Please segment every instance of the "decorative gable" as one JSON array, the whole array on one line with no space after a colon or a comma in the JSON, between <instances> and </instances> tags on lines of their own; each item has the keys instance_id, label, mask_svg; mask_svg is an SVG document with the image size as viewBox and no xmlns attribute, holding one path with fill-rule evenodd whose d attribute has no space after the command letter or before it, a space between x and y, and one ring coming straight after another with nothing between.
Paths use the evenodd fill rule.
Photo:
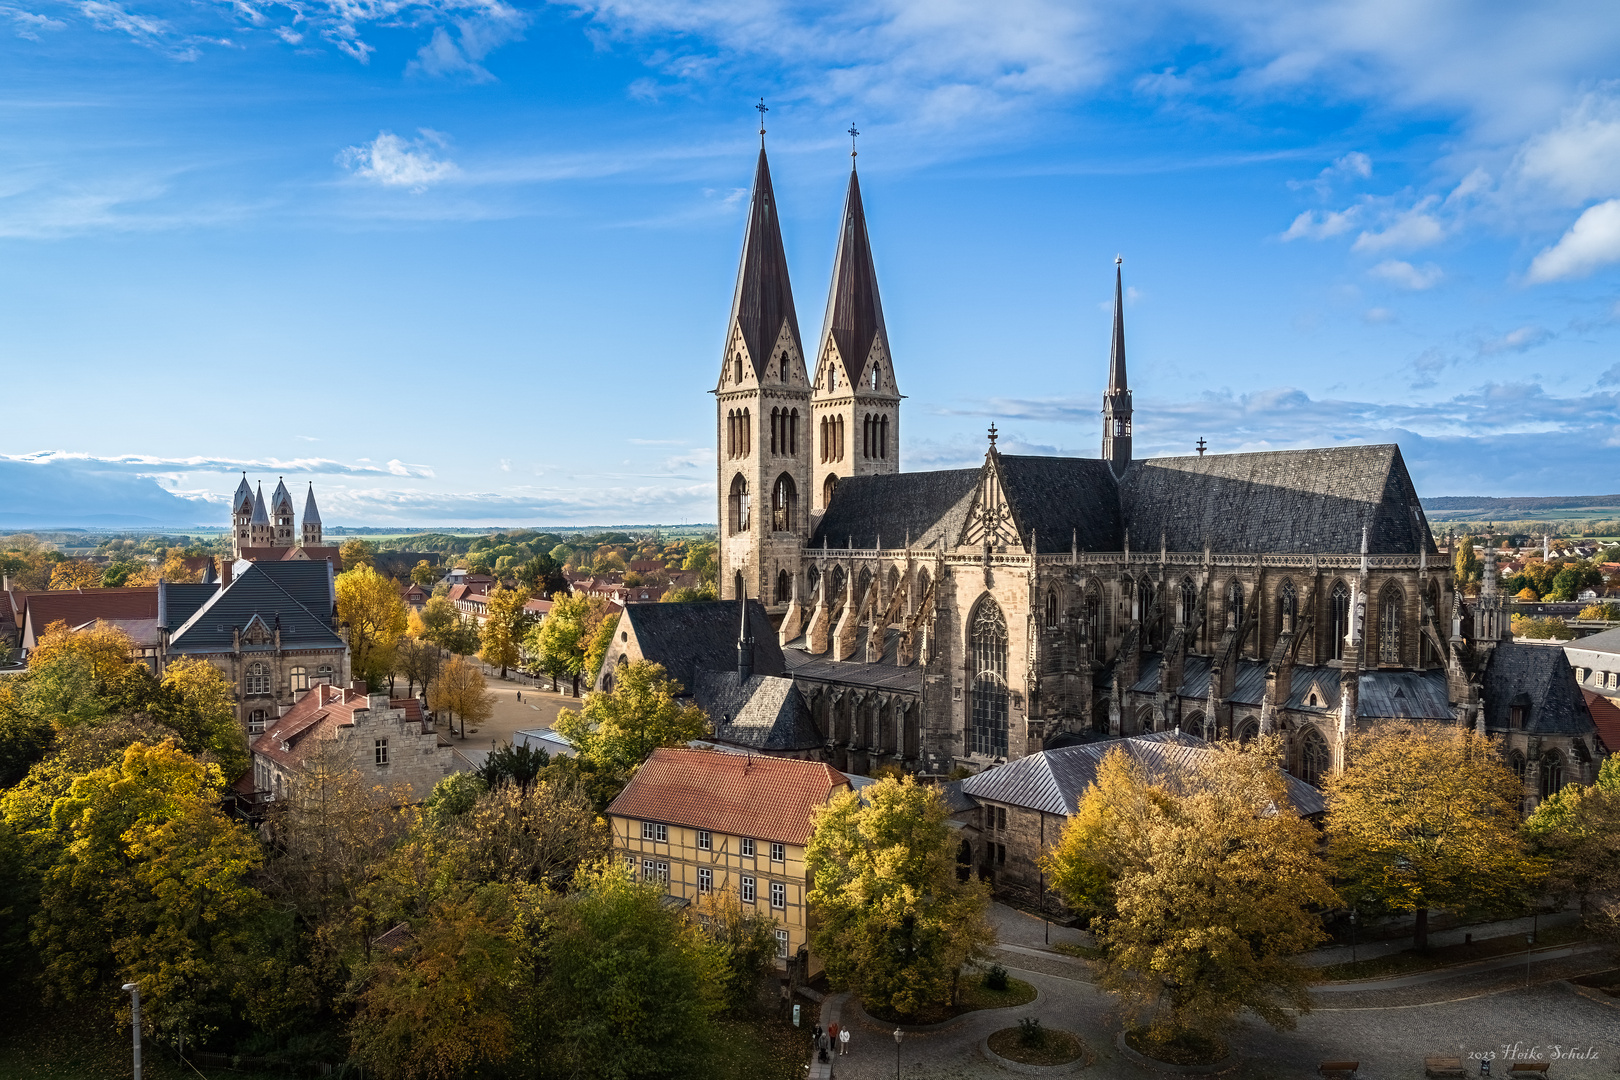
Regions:
<instances>
[{"instance_id":1,"label":"decorative gable","mask_svg":"<svg viewBox=\"0 0 1620 1080\"><path fill-rule=\"evenodd\" d=\"M1002 484L999 463L993 451L988 457L983 469L975 498L958 542L960 546L1004 549L1009 546L1021 552L1025 546Z\"/></svg>"}]
</instances>

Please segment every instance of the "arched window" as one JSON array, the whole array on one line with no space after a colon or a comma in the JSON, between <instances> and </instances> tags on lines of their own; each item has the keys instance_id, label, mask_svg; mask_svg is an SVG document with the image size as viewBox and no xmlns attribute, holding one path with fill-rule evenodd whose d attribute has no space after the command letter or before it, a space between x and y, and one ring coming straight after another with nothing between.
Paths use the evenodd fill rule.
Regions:
<instances>
[{"instance_id":1,"label":"arched window","mask_svg":"<svg viewBox=\"0 0 1620 1080\"><path fill-rule=\"evenodd\" d=\"M1294 585L1291 580L1285 579L1280 588L1278 594L1279 633L1293 631L1297 612L1297 593Z\"/></svg>"},{"instance_id":2,"label":"arched window","mask_svg":"<svg viewBox=\"0 0 1620 1080\"><path fill-rule=\"evenodd\" d=\"M773 489L772 500L772 531L782 532L791 531L794 527L797 509L797 497L796 486L790 476L785 473L780 476Z\"/></svg>"},{"instance_id":3,"label":"arched window","mask_svg":"<svg viewBox=\"0 0 1620 1080\"><path fill-rule=\"evenodd\" d=\"M878 388L879 380L879 365L874 363L870 370L870 388L874 390Z\"/></svg>"},{"instance_id":4,"label":"arched window","mask_svg":"<svg viewBox=\"0 0 1620 1080\"><path fill-rule=\"evenodd\" d=\"M1242 627L1243 619L1244 594L1242 583L1235 579L1230 581L1227 590L1226 608L1229 628L1237 629Z\"/></svg>"},{"instance_id":5,"label":"arched window","mask_svg":"<svg viewBox=\"0 0 1620 1080\"><path fill-rule=\"evenodd\" d=\"M857 587L853 599L857 604L864 603L870 592L873 578L870 568L863 567L857 578Z\"/></svg>"},{"instance_id":6,"label":"arched window","mask_svg":"<svg viewBox=\"0 0 1620 1080\"><path fill-rule=\"evenodd\" d=\"M824 481L823 500L823 508L829 507L833 498L837 484L837 478L836 474L828 474Z\"/></svg>"},{"instance_id":7,"label":"arched window","mask_svg":"<svg viewBox=\"0 0 1620 1080\"><path fill-rule=\"evenodd\" d=\"M1564 772L1562 755L1555 751L1549 751L1542 757L1540 765L1540 798L1545 801L1564 786Z\"/></svg>"},{"instance_id":8,"label":"arched window","mask_svg":"<svg viewBox=\"0 0 1620 1080\"><path fill-rule=\"evenodd\" d=\"M1437 582L1431 581L1428 587L1425 607L1426 611L1420 614L1418 633L1421 653L1420 664L1425 667L1435 666L1441 661L1429 636L1422 631L1423 615L1427 615L1438 624L1439 616L1439 587Z\"/></svg>"},{"instance_id":9,"label":"arched window","mask_svg":"<svg viewBox=\"0 0 1620 1080\"><path fill-rule=\"evenodd\" d=\"M1196 711L1188 715L1182 717L1179 723L1179 729L1184 733L1202 737L1204 732L1205 718L1202 712Z\"/></svg>"},{"instance_id":10,"label":"arched window","mask_svg":"<svg viewBox=\"0 0 1620 1080\"><path fill-rule=\"evenodd\" d=\"M1058 599L1055 590L1049 590L1046 599L1046 628L1055 630L1059 624L1058 612L1059 608Z\"/></svg>"},{"instance_id":11,"label":"arched window","mask_svg":"<svg viewBox=\"0 0 1620 1080\"><path fill-rule=\"evenodd\" d=\"M1102 601L1096 587L1092 586L1087 592L1084 603L1086 635L1093 649L1092 660L1102 660L1100 650L1103 644L1103 634Z\"/></svg>"},{"instance_id":12,"label":"arched window","mask_svg":"<svg viewBox=\"0 0 1620 1080\"><path fill-rule=\"evenodd\" d=\"M1332 587L1329 599L1329 614L1331 645L1330 654L1332 659L1340 660L1344 658L1345 642L1349 633L1350 603L1350 593L1347 586L1342 580L1337 580Z\"/></svg>"},{"instance_id":13,"label":"arched window","mask_svg":"<svg viewBox=\"0 0 1620 1080\"><path fill-rule=\"evenodd\" d=\"M930 585L931 579L929 572L925 567L918 572L917 583L917 593L918 603L920 604L922 598L928 593Z\"/></svg>"},{"instance_id":14,"label":"arched window","mask_svg":"<svg viewBox=\"0 0 1620 1080\"><path fill-rule=\"evenodd\" d=\"M899 571L897 567L891 567L886 580L886 587L887 595L891 600L898 590L900 586L901 579Z\"/></svg>"},{"instance_id":15,"label":"arched window","mask_svg":"<svg viewBox=\"0 0 1620 1080\"><path fill-rule=\"evenodd\" d=\"M746 596L744 578L741 571L737 571L734 576L734 597L745 600Z\"/></svg>"},{"instance_id":16,"label":"arched window","mask_svg":"<svg viewBox=\"0 0 1620 1080\"><path fill-rule=\"evenodd\" d=\"M841 461L845 459L846 450L844 417L839 416L836 421L836 438L837 460Z\"/></svg>"},{"instance_id":17,"label":"arched window","mask_svg":"<svg viewBox=\"0 0 1620 1080\"><path fill-rule=\"evenodd\" d=\"M327 685L332 684L334 676L334 670L331 664L323 664L318 667L317 671L316 682L320 684Z\"/></svg>"},{"instance_id":18,"label":"arched window","mask_svg":"<svg viewBox=\"0 0 1620 1080\"><path fill-rule=\"evenodd\" d=\"M1402 662L1402 652L1403 594L1397 585L1392 582L1383 591L1380 606L1379 663L1397 665Z\"/></svg>"},{"instance_id":19,"label":"arched window","mask_svg":"<svg viewBox=\"0 0 1620 1080\"><path fill-rule=\"evenodd\" d=\"M732 482L728 499L729 522L730 532L734 534L748 530L750 526L749 518L750 510L749 494L747 480L739 473Z\"/></svg>"},{"instance_id":20,"label":"arched window","mask_svg":"<svg viewBox=\"0 0 1620 1080\"><path fill-rule=\"evenodd\" d=\"M751 452L751 410L744 408L741 415L741 456L748 456Z\"/></svg>"},{"instance_id":21,"label":"arched window","mask_svg":"<svg viewBox=\"0 0 1620 1080\"><path fill-rule=\"evenodd\" d=\"M820 583L821 575L820 571L817 566L813 565L807 570L807 580L810 597L814 600Z\"/></svg>"},{"instance_id":22,"label":"arched window","mask_svg":"<svg viewBox=\"0 0 1620 1080\"><path fill-rule=\"evenodd\" d=\"M771 455L778 454L779 434L781 423L781 409L772 407L771 415L770 438L769 446Z\"/></svg>"},{"instance_id":23,"label":"arched window","mask_svg":"<svg viewBox=\"0 0 1620 1080\"><path fill-rule=\"evenodd\" d=\"M741 384L743 377L743 362L742 355L739 351L734 360L734 382Z\"/></svg>"},{"instance_id":24,"label":"arched window","mask_svg":"<svg viewBox=\"0 0 1620 1080\"><path fill-rule=\"evenodd\" d=\"M1007 628L1001 610L992 598L986 596L981 600L970 626L970 651L973 663L971 705L973 753L988 757L1005 757L1008 751L1008 692L1006 680L1007 658Z\"/></svg>"},{"instance_id":25,"label":"arched window","mask_svg":"<svg viewBox=\"0 0 1620 1080\"><path fill-rule=\"evenodd\" d=\"M844 594L846 582L846 574L843 566L835 566L830 574L829 587L829 601L835 601L841 599Z\"/></svg>"},{"instance_id":26,"label":"arched window","mask_svg":"<svg viewBox=\"0 0 1620 1080\"><path fill-rule=\"evenodd\" d=\"M868 459L874 456L872 452L872 434L873 424L871 414L866 414L863 419L863 434L862 457Z\"/></svg>"},{"instance_id":27,"label":"arched window","mask_svg":"<svg viewBox=\"0 0 1620 1080\"><path fill-rule=\"evenodd\" d=\"M820 461L825 464L829 459L829 420L825 417L821 417L818 427Z\"/></svg>"},{"instance_id":28,"label":"arched window","mask_svg":"<svg viewBox=\"0 0 1620 1080\"><path fill-rule=\"evenodd\" d=\"M250 696L265 696L271 694L271 681L269 669L264 663L253 663L247 668L245 693Z\"/></svg>"},{"instance_id":29,"label":"arched window","mask_svg":"<svg viewBox=\"0 0 1620 1080\"><path fill-rule=\"evenodd\" d=\"M1527 764L1525 757L1519 750L1513 750L1509 756L1509 765L1522 783L1526 774Z\"/></svg>"},{"instance_id":30,"label":"arched window","mask_svg":"<svg viewBox=\"0 0 1620 1080\"><path fill-rule=\"evenodd\" d=\"M1190 577L1184 577L1180 585L1180 609L1178 613L1179 621L1184 625L1190 625L1196 612L1197 594L1196 586Z\"/></svg>"},{"instance_id":31,"label":"arched window","mask_svg":"<svg viewBox=\"0 0 1620 1080\"><path fill-rule=\"evenodd\" d=\"M309 680L307 668L300 666L294 666L289 671L291 691L302 691L309 689Z\"/></svg>"},{"instance_id":32,"label":"arched window","mask_svg":"<svg viewBox=\"0 0 1620 1080\"><path fill-rule=\"evenodd\" d=\"M1240 744L1246 744L1257 736L1259 731L1258 722L1251 718L1242 722L1238 727L1237 738Z\"/></svg>"},{"instance_id":33,"label":"arched window","mask_svg":"<svg viewBox=\"0 0 1620 1080\"><path fill-rule=\"evenodd\" d=\"M788 454L797 456L797 431L799 424L799 412L794 408L788 414Z\"/></svg>"},{"instance_id":34,"label":"arched window","mask_svg":"<svg viewBox=\"0 0 1620 1080\"><path fill-rule=\"evenodd\" d=\"M249 717L249 735L260 734L264 731L267 720L267 711L263 709L255 709L250 712Z\"/></svg>"},{"instance_id":35,"label":"arched window","mask_svg":"<svg viewBox=\"0 0 1620 1080\"><path fill-rule=\"evenodd\" d=\"M1315 726L1306 726L1301 741L1301 779L1315 786L1320 785L1329 768L1330 758L1327 742Z\"/></svg>"},{"instance_id":36,"label":"arched window","mask_svg":"<svg viewBox=\"0 0 1620 1080\"><path fill-rule=\"evenodd\" d=\"M791 602L792 594L792 577L786 569L780 569L776 580L775 603L780 604Z\"/></svg>"},{"instance_id":37,"label":"arched window","mask_svg":"<svg viewBox=\"0 0 1620 1080\"><path fill-rule=\"evenodd\" d=\"M780 380L784 382L788 381L789 373L789 354L785 350L780 357L780 365L779 376Z\"/></svg>"}]
</instances>

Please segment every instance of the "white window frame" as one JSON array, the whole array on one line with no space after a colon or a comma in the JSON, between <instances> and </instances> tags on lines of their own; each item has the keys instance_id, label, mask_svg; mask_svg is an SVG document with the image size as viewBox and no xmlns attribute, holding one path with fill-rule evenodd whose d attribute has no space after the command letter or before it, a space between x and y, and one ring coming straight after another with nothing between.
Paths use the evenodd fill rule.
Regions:
<instances>
[{"instance_id":1,"label":"white window frame","mask_svg":"<svg viewBox=\"0 0 1620 1080\"><path fill-rule=\"evenodd\" d=\"M785 863L785 844L773 842L770 845L770 860L773 862Z\"/></svg>"},{"instance_id":2,"label":"white window frame","mask_svg":"<svg viewBox=\"0 0 1620 1080\"><path fill-rule=\"evenodd\" d=\"M655 866L655 870L658 880L663 884L667 886L670 881L670 864L666 861L658 861Z\"/></svg>"},{"instance_id":3,"label":"white window frame","mask_svg":"<svg viewBox=\"0 0 1620 1080\"><path fill-rule=\"evenodd\" d=\"M755 857L755 842L753 838L745 837L741 839L741 857Z\"/></svg>"},{"instance_id":4,"label":"white window frame","mask_svg":"<svg viewBox=\"0 0 1620 1080\"><path fill-rule=\"evenodd\" d=\"M781 958L787 957L790 943L789 931L785 929L776 929L775 934L777 945L777 956Z\"/></svg>"},{"instance_id":5,"label":"white window frame","mask_svg":"<svg viewBox=\"0 0 1620 1080\"><path fill-rule=\"evenodd\" d=\"M712 836L711 832L704 830L697 831L697 846L699 850L708 851L712 850Z\"/></svg>"},{"instance_id":6,"label":"white window frame","mask_svg":"<svg viewBox=\"0 0 1620 1080\"><path fill-rule=\"evenodd\" d=\"M379 767L386 767L389 763L389 745L387 737L374 740L374 757L375 765Z\"/></svg>"},{"instance_id":7,"label":"white window frame","mask_svg":"<svg viewBox=\"0 0 1620 1080\"><path fill-rule=\"evenodd\" d=\"M641 838L644 840L652 840L654 835L653 828L654 823L644 820L641 824Z\"/></svg>"},{"instance_id":8,"label":"white window frame","mask_svg":"<svg viewBox=\"0 0 1620 1080\"><path fill-rule=\"evenodd\" d=\"M272 678L268 665L261 662L255 662L248 667L245 679L245 690L246 696L270 696Z\"/></svg>"},{"instance_id":9,"label":"white window frame","mask_svg":"<svg viewBox=\"0 0 1620 1080\"><path fill-rule=\"evenodd\" d=\"M779 882L770 882L770 905L773 910L786 910L786 884Z\"/></svg>"},{"instance_id":10,"label":"white window frame","mask_svg":"<svg viewBox=\"0 0 1620 1080\"><path fill-rule=\"evenodd\" d=\"M712 892L713 886L713 873L711 868L703 867L698 869L698 890L700 894L706 894Z\"/></svg>"},{"instance_id":11,"label":"white window frame","mask_svg":"<svg viewBox=\"0 0 1620 1080\"><path fill-rule=\"evenodd\" d=\"M642 881L652 881L656 872L656 865L654 860L648 859L642 859Z\"/></svg>"},{"instance_id":12,"label":"white window frame","mask_svg":"<svg viewBox=\"0 0 1620 1080\"><path fill-rule=\"evenodd\" d=\"M756 903L756 879L752 876L740 876L740 897L742 903Z\"/></svg>"}]
</instances>

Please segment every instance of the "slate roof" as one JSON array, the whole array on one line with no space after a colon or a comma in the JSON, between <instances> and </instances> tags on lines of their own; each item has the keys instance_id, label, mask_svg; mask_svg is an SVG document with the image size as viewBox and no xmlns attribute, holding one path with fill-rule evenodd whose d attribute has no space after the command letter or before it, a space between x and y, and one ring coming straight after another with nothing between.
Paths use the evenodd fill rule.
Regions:
<instances>
[{"instance_id":1,"label":"slate roof","mask_svg":"<svg viewBox=\"0 0 1620 1080\"><path fill-rule=\"evenodd\" d=\"M660 664L689 694L695 691L697 671L736 671L739 615L736 601L703 601L686 603L656 603L627 605L624 617L629 619L644 659ZM779 676L786 673L781 648L764 607L754 598L748 604L750 630L755 640L753 668L756 674Z\"/></svg>"},{"instance_id":2,"label":"slate roof","mask_svg":"<svg viewBox=\"0 0 1620 1080\"><path fill-rule=\"evenodd\" d=\"M608 814L632 819L666 823L731 835L802 846L809 840L813 811L850 782L841 773L822 763L763 756L757 757L688 748L656 748L608 809Z\"/></svg>"},{"instance_id":3,"label":"slate roof","mask_svg":"<svg viewBox=\"0 0 1620 1080\"><path fill-rule=\"evenodd\" d=\"M302 524L320 524L321 521L313 493L312 481L307 492L305 506L302 519Z\"/></svg>"},{"instance_id":4,"label":"slate roof","mask_svg":"<svg viewBox=\"0 0 1620 1080\"><path fill-rule=\"evenodd\" d=\"M1069 552L1077 542L1080 551L1119 551L1123 549L1123 525L1117 487L1108 463L1098 458L1081 458L998 455L1002 490L1025 543L1033 531L1039 553Z\"/></svg>"},{"instance_id":5,"label":"slate roof","mask_svg":"<svg viewBox=\"0 0 1620 1080\"><path fill-rule=\"evenodd\" d=\"M269 520L261 484L258 488L254 498L253 514L251 523L255 525L269 525Z\"/></svg>"},{"instance_id":6,"label":"slate roof","mask_svg":"<svg viewBox=\"0 0 1620 1080\"><path fill-rule=\"evenodd\" d=\"M1482 694L1487 731L1508 731L1511 726L1511 709L1516 702L1527 709L1523 730L1533 733L1586 735L1594 732L1593 718L1586 706L1572 668L1562 648L1503 642L1492 649L1484 676Z\"/></svg>"},{"instance_id":7,"label":"slate roof","mask_svg":"<svg viewBox=\"0 0 1620 1080\"><path fill-rule=\"evenodd\" d=\"M256 615L272 628L279 617L283 648L344 648L343 639L337 634L328 564L321 562L244 563L230 584L213 595L171 634L170 650L182 653L229 651L233 646L233 627L247 627Z\"/></svg>"},{"instance_id":8,"label":"slate roof","mask_svg":"<svg viewBox=\"0 0 1620 1080\"><path fill-rule=\"evenodd\" d=\"M1074 813L1087 790L1095 783L1098 768L1109 752L1118 747L1133 758L1143 769L1149 779L1175 790L1194 774L1204 759L1212 752L1201 738L1174 731L1090 743L1036 753L981 772L962 781L962 791L974 798L1064 816ZM1316 788L1289 774L1283 774L1289 797L1297 812L1307 816L1325 812L1325 800Z\"/></svg>"},{"instance_id":9,"label":"slate roof","mask_svg":"<svg viewBox=\"0 0 1620 1080\"><path fill-rule=\"evenodd\" d=\"M801 636L788 643L782 652L788 673L795 678L879 689L888 689L917 692L921 689L923 677L922 667L915 663L902 667L897 664L898 645L902 631L885 627L885 646L880 661L869 663L864 660L870 630L864 627L858 631L855 650L850 659L843 661L833 660L830 653L815 655L807 652L805 638Z\"/></svg>"},{"instance_id":10,"label":"slate roof","mask_svg":"<svg viewBox=\"0 0 1620 1080\"><path fill-rule=\"evenodd\" d=\"M1364 718L1408 718L1447 721L1455 719L1456 713L1450 704L1446 673L1437 669L1423 672L1401 671L1374 671L1361 673L1358 680L1357 716Z\"/></svg>"},{"instance_id":11,"label":"slate roof","mask_svg":"<svg viewBox=\"0 0 1620 1080\"><path fill-rule=\"evenodd\" d=\"M252 488L247 481L245 471L243 477L233 496L233 512L240 512L244 510L251 513L253 493Z\"/></svg>"},{"instance_id":12,"label":"slate roof","mask_svg":"<svg viewBox=\"0 0 1620 1080\"><path fill-rule=\"evenodd\" d=\"M177 629L193 616L200 607L219 591L219 583L209 584L175 583L163 582L160 588L158 603L158 613L159 625L167 629Z\"/></svg>"},{"instance_id":13,"label":"slate roof","mask_svg":"<svg viewBox=\"0 0 1620 1080\"><path fill-rule=\"evenodd\" d=\"M704 710L713 725L713 740L763 751L795 751L819 747L822 743L807 704L790 677L753 675L746 683L739 685L737 671L700 671L696 673L695 702Z\"/></svg>"},{"instance_id":14,"label":"slate roof","mask_svg":"<svg viewBox=\"0 0 1620 1080\"><path fill-rule=\"evenodd\" d=\"M850 384L859 384L875 341L881 340L883 355L890 355L857 173L852 167L846 194L825 319L817 357L826 356L829 338L837 347Z\"/></svg>"},{"instance_id":15,"label":"slate roof","mask_svg":"<svg viewBox=\"0 0 1620 1080\"><path fill-rule=\"evenodd\" d=\"M1598 738L1608 753L1620 753L1620 709L1612 700L1590 691L1582 689L1582 695L1593 721Z\"/></svg>"},{"instance_id":16,"label":"slate roof","mask_svg":"<svg viewBox=\"0 0 1620 1080\"><path fill-rule=\"evenodd\" d=\"M1121 503L1133 550L1157 550L1162 532L1170 551L1202 551L1207 543L1215 552L1299 553L1360 551L1363 525L1368 527L1371 554L1415 554L1422 543L1431 555L1438 553L1421 512L1421 507L1397 445L1387 444L1269 452L1156 458L1133 461L1121 484Z\"/></svg>"},{"instance_id":17,"label":"slate roof","mask_svg":"<svg viewBox=\"0 0 1620 1080\"><path fill-rule=\"evenodd\" d=\"M278 478L278 483L272 494L270 505L278 515L285 514L290 516L293 512L290 494L284 483L284 479Z\"/></svg>"},{"instance_id":18,"label":"slate roof","mask_svg":"<svg viewBox=\"0 0 1620 1080\"><path fill-rule=\"evenodd\" d=\"M802 355L802 345L792 297L787 264L766 153L762 146L758 159L732 311L732 322L739 325L757 378L761 377L772 355L784 321L788 324L794 344Z\"/></svg>"},{"instance_id":19,"label":"slate roof","mask_svg":"<svg viewBox=\"0 0 1620 1080\"><path fill-rule=\"evenodd\" d=\"M880 540L891 549L903 546L908 536L916 548L954 546L973 500L981 468L844 478L838 483L832 500L810 541L810 547L847 548L873 548Z\"/></svg>"}]
</instances>

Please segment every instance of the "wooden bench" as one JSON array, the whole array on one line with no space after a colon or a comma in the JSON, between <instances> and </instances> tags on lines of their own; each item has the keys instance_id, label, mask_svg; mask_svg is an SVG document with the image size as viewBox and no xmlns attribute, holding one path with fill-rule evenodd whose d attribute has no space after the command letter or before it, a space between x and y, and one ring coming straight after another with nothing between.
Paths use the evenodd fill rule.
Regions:
<instances>
[{"instance_id":1,"label":"wooden bench","mask_svg":"<svg viewBox=\"0 0 1620 1080\"><path fill-rule=\"evenodd\" d=\"M1433 1078L1466 1078L1466 1070L1461 1057L1430 1056L1424 1058L1424 1072L1426 1077Z\"/></svg>"},{"instance_id":2,"label":"wooden bench","mask_svg":"<svg viewBox=\"0 0 1620 1080\"><path fill-rule=\"evenodd\" d=\"M1509 1076L1546 1076L1550 1063L1544 1061L1538 1062L1528 1062L1518 1061L1510 1064Z\"/></svg>"},{"instance_id":3,"label":"wooden bench","mask_svg":"<svg viewBox=\"0 0 1620 1080\"><path fill-rule=\"evenodd\" d=\"M1331 1061L1320 1063L1318 1071L1320 1075L1325 1080L1354 1080L1359 1068L1359 1061Z\"/></svg>"}]
</instances>

